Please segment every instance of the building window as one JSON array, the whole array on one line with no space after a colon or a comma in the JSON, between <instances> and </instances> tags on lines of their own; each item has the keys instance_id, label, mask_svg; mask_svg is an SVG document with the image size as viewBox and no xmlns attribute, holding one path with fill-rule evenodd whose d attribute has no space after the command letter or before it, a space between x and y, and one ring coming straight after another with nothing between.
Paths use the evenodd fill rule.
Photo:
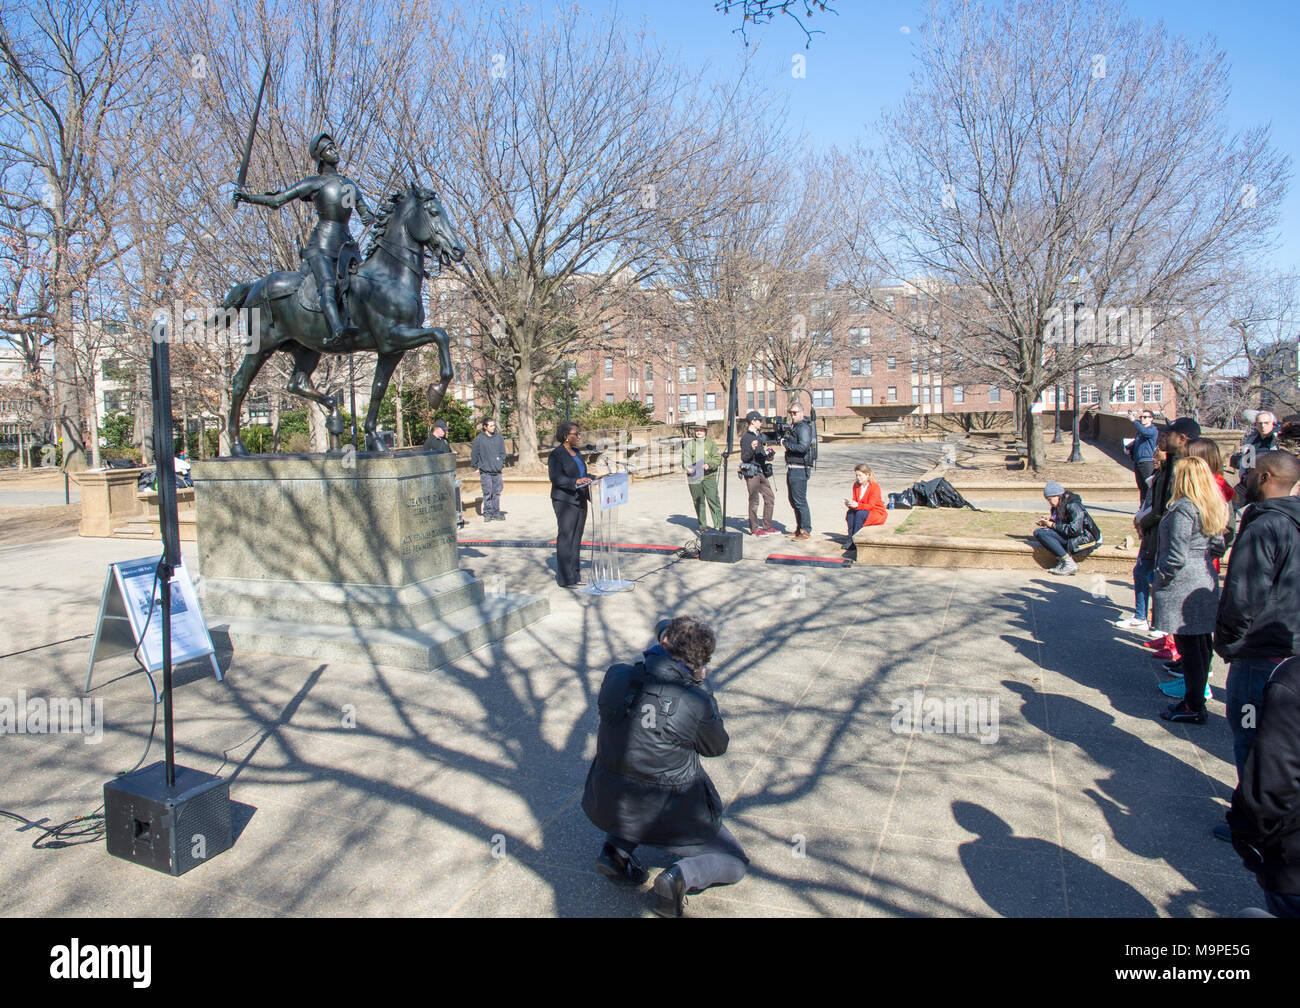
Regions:
<instances>
[{"instance_id":1,"label":"building window","mask_svg":"<svg viewBox=\"0 0 1300 1008\"><path fill-rule=\"evenodd\" d=\"M911 360L911 369L913 374L920 374L920 364L918 358L914 357Z\"/></svg>"},{"instance_id":2,"label":"building window","mask_svg":"<svg viewBox=\"0 0 1300 1008\"><path fill-rule=\"evenodd\" d=\"M988 398L990 403L1000 403L1001 395L1001 390L999 387L990 385L989 389Z\"/></svg>"},{"instance_id":3,"label":"building window","mask_svg":"<svg viewBox=\"0 0 1300 1008\"><path fill-rule=\"evenodd\" d=\"M860 346L870 345L870 327L849 328L850 341Z\"/></svg>"},{"instance_id":4,"label":"building window","mask_svg":"<svg viewBox=\"0 0 1300 1008\"><path fill-rule=\"evenodd\" d=\"M768 408L775 411L777 403L777 395L775 390L769 390L768 395Z\"/></svg>"},{"instance_id":5,"label":"building window","mask_svg":"<svg viewBox=\"0 0 1300 1008\"><path fill-rule=\"evenodd\" d=\"M605 402L608 404L612 404L616 401L613 393L606 393L605 398Z\"/></svg>"},{"instance_id":6,"label":"building window","mask_svg":"<svg viewBox=\"0 0 1300 1008\"><path fill-rule=\"evenodd\" d=\"M960 385L955 385L953 388L953 400L954 404L964 404L964 386Z\"/></svg>"},{"instance_id":7,"label":"building window","mask_svg":"<svg viewBox=\"0 0 1300 1008\"><path fill-rule=\"evenodd\" d=\"M895 306L895 298L892 294L885 297L885 306L888 311L893 311Z\"/></svg>"},{"instance_id":8,"label":"building window","mask_svg":"<svg viewBox=\"0 0 1300 1008\"><path fill-rule=\"evenodd\" d=\"M869 387L865 388L855 388L851 390L851 405L864 406L873 404L873 389Z\"/></svg>"},{"instance_id":9,"label":"building window","mask_svg":"<svg viewBox=\"0 0 1300 1008\"><path fill-rule=\"evenodd\" d=\"M910 401L914 404L919 404L920 400L919 389L917 386L911 386L910 393Z\"/></svg>"},{"instance_id":10,"label":"building window","mask_svg":"<svg viewBox=\"0 0 1300 1008\"><path fill-rule=\"evenodd\" d=\"M812 390L812 404L814 408L830 409L834 407L834 394L833 389Z\"/></svg>"},{"instance_id":11,"label":"building window","mask_svg":"<svg viewBox=\"0 0 1300 1008\"><path fill-rule=\"evenodd\" d=\"M887 356L887 370L892 371L896 370L897 364L896 357L892 356Z\"/></svg>"},{"instance_id":12,"label":"building window","mask_svg":"<svg viewBox=\"0 0 1300 1008\"><path fill-rule=\"evenodd\" d=\"M1135 403L1137 400L1137 384L1134 380L1122 386L1117 380L1114 384L1111 395L1111 401L1114 403Z\"/></svg>"},{"instance_id":13,"label":"building window","mask_svg":"<svg viewBox=\"0 0 1300 1008\"><path fill-rule=\"evenodd\" d=\"M683 414L696 412L698 409L698 396L695 394L684 394L679 396L679 413Z\"/></svg>"},{"instance_id":14,"label":"building window","mask_svg":"<svg viewBox=\"0 0 1300 1008\"><path fill-rule=\"evenodd\" d=\"M832 361L828 360L822 360L813 362L812 378L821 379L833 377L832 370Z\"/></svg>"},{"instance_id":15,"label":"building window","mask_svg":"<svg viewBox=\"0 0 1300 1008\"><path fill-rule=\"evenodd\" d=\"M897 390L897 386L889 386L887 390L887 401L893 403L898 401Z\"/></svg>"},{"instance_id":16,"label":"building window","mask_svg":"<svg viewBox=\"0 0 1300 1008\"><path fill-rule=\"evenodd\" d=\"M931 389L928 385L921 388L922 394L922 400L923 404L931 404Z\"/></svg>"},{"instance_id":17,"label":"building window","mask_svg":"<svg viewBox=\"0 0 1300 1008\"><path fill-rule=\"evenodd\" d=\"M654 395L648 392L645 396L645 405L648 409L653 410L654 404Z\"/></svg>"},{"instance_id":18,"label":"building window","mask_svg":"<svg viewBox=\"0 0 1300 1008\"><path fill-rule=\"evenodd\" d=\"M648 386L653 382L653 366L650 362L645 365L645 381Z\"/></svg>"},{"instance_id":19,"label":"building window","mask_svg":"<svg viewBox=\"0 0 1300 1008\"><path fill-rule=\"evenodd\" d=\"M604 376L608 378L613 378L613 359L608 357L604 359Z\"/></svg>"},{"instance_id":20,"label":"building window","mask_svg":"<svg viewBox=\"0 0 1300 1008\"><path fill-rule=\"evenodd\" d=\"M696 366L678 367L678 380L682 383L695 382L698 374Z\"/></svg>"},{"instance_id":21,"label":"building window","mask_svg":"<svg viewBox=\"0 0 1300 1008\"><path fill-rule=\"evenodd\" d=\"M716 397L716 393L706 393L706 410L713 411L717 409Z\"/></svg>"},{"instance_id":22,"label":"building window","mask_svg":"<svg viewBox=\"0 0 1300 1008\"><path fill-rule=\"evenodd\" d=\"M1095 385L1089 385L1080 387L1079 398L1080 405L1100 405L1099 388Z\"/></svg>"},{"instance_id":23,"label":"building window","mask_svg":"<svg viewBox=\"0 0 1300 1008\"><path fill-rule=\"evenodd\" d=\"M854 376L867 376L871 375L871 362L870 358L855 358L851 360L850 374Z\"/></svg>"},{"instance_id":24,"label":"building window","mask_svg":"<svg viewBox=\"0 0 1300 1008\"><path fill-rule=\"evenodd\" d=\"M1157 382L1155 383L1143 383L1143 403L1161 403L1163 394L1163 383Z\"/></svg>"}]
</instances>

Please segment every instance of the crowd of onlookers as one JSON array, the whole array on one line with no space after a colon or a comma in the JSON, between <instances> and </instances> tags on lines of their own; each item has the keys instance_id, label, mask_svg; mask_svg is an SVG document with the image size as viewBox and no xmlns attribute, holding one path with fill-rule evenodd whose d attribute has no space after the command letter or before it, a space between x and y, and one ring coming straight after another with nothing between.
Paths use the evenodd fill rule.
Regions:
<instances>
[{"instance_id":1,"label":"crowd of onlookers","mask_svg":"<svg viewBox=\"0 0 1300 1008\"><path fill-rule=\"evenodd\" d=\"M1269 911L1276 916L1300 917L1300 662L1296 658L1300 636L1300 498L1294 494L1300 481L1300 459L1277 445L1276 417L1262 411L1232 463L1239 471L1235 486L1224 477L1218 446L1188 417L1158 429L1149 412L1133 419L1137 433L1131 451L1141 486L1142 502L1133 523L1142 543L1133 574L1135 612L1116 626L1143 634L1168 677L1159 687L1176 701L1160 714L1167 722L1206 725L1210 669L1214 653L1228 664L1225 707L1239 781L1226 822L1214 827L1215 836L1232 842L1265 891Z\"/></svg>"}]
</instances>

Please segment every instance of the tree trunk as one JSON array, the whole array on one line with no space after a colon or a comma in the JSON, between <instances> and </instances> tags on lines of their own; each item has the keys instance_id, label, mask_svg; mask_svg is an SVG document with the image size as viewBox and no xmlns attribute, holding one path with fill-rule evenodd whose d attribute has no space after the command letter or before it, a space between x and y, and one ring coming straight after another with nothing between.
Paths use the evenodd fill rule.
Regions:
<instances>
[{"instance_id":1,"label":"tree trunk","mask_svg":"<svg viewBox=\"0 0 1300 1008\"><path fill-rule=\"evenodd\" d=\"M88 439L89 445L89 463L91 468L97 469L101 467L99 439L99 429L97 423L96 411L92 408L89 412L87 422L89 433Z\"/></svg>"},{"instance_id":2,"label":"tree trunk","mask_svg":"<svg viewBox=\"0 0 1300 1008\"><path fill-rule=\"evenodd\" d=\"M218 425L218 455L224 457L230 456L232 451L228 428L231 406L231 394L229 386L223 383L220 387L217 419Z\"/></svg>"},{"instance_id":3,"label":"tree trunk","mask_svg":"<svg viewBox=\"0 0 1300 1008\"><path fill-rule=\"evenodd\" d=\"M271 395L271 417L272 439L272 452L277 454L280 450L280 400L278 392Z\"/></svg>"},{"instance_id":4,"label":"tree trunk","mask_svg":"<svg viewBox=\"0 0 1300 1008\"><path fill-rule=\"evenodd\" d=\"M1027 451L1028 468L1036 474L1043 464L1043 441L1039 415L1032 413L1032 400L1028 390L1017 391L1015 408L1019 419L1019 424Z\"/></svg>"},{"instance_id":5,"label":"tree trunk","mask_svg":"<svg viewBox=\"0 0 1300 1008\"><path fill-rule=\"evenodd\" d=\"M521 473L530 474L540 472L542 468L538 450L538 436L536 422L536 402L532 368L527 354L522 354L515 372L518 436L517 440L518 450L517 468Z\"/></svg>"},{"instance_id":6,"label":"tree trunk","mask_svg":"<svg viewBox=\"0 0 1300 1008\"><path fill-rule=\"evenodd\" d=\"M325 413L318 405L309 402L307 408L312 451L324 453L329 451L329 436L325 426Z\"/></svg>"}]
</instances>

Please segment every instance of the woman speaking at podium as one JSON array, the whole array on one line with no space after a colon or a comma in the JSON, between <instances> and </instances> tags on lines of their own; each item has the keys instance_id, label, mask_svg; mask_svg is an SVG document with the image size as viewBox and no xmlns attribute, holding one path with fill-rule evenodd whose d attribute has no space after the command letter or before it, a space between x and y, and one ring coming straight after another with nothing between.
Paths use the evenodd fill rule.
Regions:
<instances>
[{"instance_id":1,"label":"woman speaking at podium","mask_svg":"<svg viewBox=\"0 0 1300 1008\"><path fill-rule=\"evenodd\" d=\"M558 443L549 455L548 470L552 486L551 498L557 521L556 564L557 583L564 588L581 588L580 571L580 549L586 520L589 497L588 487L594 480L588 473L579 448L581 436L579 424L573 421L563 421L556 430L556 439Z\"/></svg>"}]
</instances>

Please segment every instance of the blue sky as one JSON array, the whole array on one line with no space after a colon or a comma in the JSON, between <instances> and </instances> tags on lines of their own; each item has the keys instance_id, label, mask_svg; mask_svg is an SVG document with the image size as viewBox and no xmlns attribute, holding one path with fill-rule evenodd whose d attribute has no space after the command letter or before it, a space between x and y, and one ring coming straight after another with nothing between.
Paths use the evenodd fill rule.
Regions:
<instances>
[{"instance_id":1,"label":"blue sky","mask_svg":"<svg viewBox=\"0 0 1300 1008\"><path fill-rule=\"evenodd\" d=\"M785 17L749 31L750 43L771 67L772 79L788 92L793 119L816 145L847 144L865 135L866 127L905 93L913 66L911 33L922 22L922 4L871 0L831 0L839 15L818 15L808 24L824 29L806 50L804 34ZM1163 21L1169 33L1198 40L1212 34L1227 57L1231 70L1230 126L1236 130L1271 123L1273 145L1293 159L1289 198L1284 205L1279 249L1271 264L1277 269L1300 270L1300 53L1300 0L1240 0L1234 3L1204 0L1127 0L1129 15L1149 23ZM744 53L744 42L731 30L739 24L739 16L715 13L712 0L620 0L607 4L635 23L644 22L655 36L693 62L706 62L720 69L734 66ZM791 75L791 58L796 52L806 57L806 76L798 80ZM586 0L581 5L594 13L606 8L598 0Z\"/></svg>"}]
</instances>

